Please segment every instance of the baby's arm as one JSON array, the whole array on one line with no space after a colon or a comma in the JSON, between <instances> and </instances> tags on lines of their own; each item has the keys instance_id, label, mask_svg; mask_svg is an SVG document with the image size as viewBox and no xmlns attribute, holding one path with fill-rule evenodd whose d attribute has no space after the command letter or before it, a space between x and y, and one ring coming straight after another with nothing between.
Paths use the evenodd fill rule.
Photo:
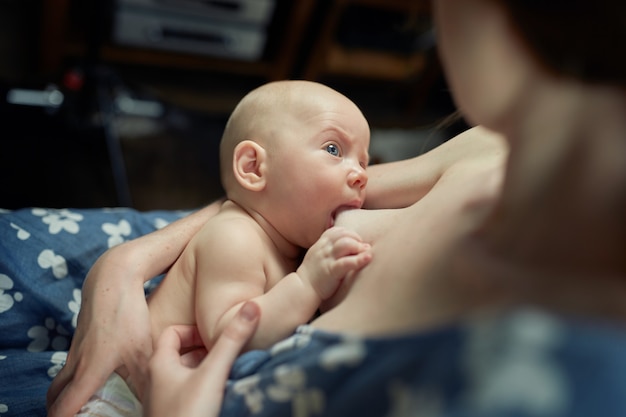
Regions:
<instances>
[{"instance_id":1,"label":"baby's arm","mask_svg":"<svg viewBox=\"0 0 626 417\"><path fill-rule=\"evenodd\" d=\"M257 332L247 345L248 349L265 348L291 334L296 327L310 320L323 300L334 294L346 274L363 267L371 260L370 246L362 241L357 234L342 228L333 228L326 231L307 253L303 262L296 272L291 273L283 278L272 288L268 290L264 269L266 253L258 236L245 236L242 232L233 234L232 229L219 246L203 249L203 254L196 261L200 275L197 280L196 293L196 315L200 333L208 349L243 304L249 300L255 301L262 310L261 319Z\"/></svg>"},{"instance_id":2,"label":"baby's arm","mask_svg":"<svg viewBox=\"0 0 626 417\"><path fill-rule=\"evenodd\" d=\"M263 309L259 328L248 346L249 349L266 348L292 334L298 325L304 324L311 320L323 301L333 296L347 275L362 268L372 260L371 245L362 241L357 233L341 227L334 227L325 231L315 244L309 249L297 271L287 275L266 293L253 299ZM239 309L238 305L231 313L232 315Z\"/></svg>"}]
</instances>

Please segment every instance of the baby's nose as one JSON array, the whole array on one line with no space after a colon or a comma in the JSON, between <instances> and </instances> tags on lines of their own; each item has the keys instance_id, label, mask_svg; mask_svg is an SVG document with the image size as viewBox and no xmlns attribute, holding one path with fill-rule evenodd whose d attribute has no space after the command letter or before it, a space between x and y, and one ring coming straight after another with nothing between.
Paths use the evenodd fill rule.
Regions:
<instances>
[{"instance_id":1,"label":"baby's nose","mask_svg":"<svg viewBox=\"0 0 626 417\"><path fill-rule=\"evenodd\" d=\"M349 176L349 183L351 187L357 187L363 189L366 185L368 181L368 176L366 172L363 168L359 167L359 168L352 170Z\"/></svg>"}]
</instances>

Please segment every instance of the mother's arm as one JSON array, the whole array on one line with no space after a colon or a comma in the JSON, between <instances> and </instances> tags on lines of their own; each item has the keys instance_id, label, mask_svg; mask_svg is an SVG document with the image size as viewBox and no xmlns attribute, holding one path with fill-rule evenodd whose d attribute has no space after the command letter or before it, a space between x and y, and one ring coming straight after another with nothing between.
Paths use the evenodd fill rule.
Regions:
<instances>
[{"instance_id":1,"label":"mother's arm","mask_svg":"<svg viewBox=\"0 0 626 417\"><path fill-rule=\"evenodd\" d=\"M410 159L375 165L368 167L368 176L367 195L364 208L371 209L408 207L426 195L443 175L447 171L459 163L475 162L483 158L489 158L495 154L505 154L507 147L503 137L481 126L477 126L467 130L428 152Z\"/></svg>"},{"instance_id":2,"label":"mother's arm","mask_svg":"<svg viewBox=\"0 0 626 417\"><path fill-rule=\"evenodd\" d=\"M114 370L123 367L128 371L129 382L141 393L144 387L148 360L152 352L149 315L143 287L144 282L164 272L173 264L189 241L205 222L217 212L221 202L216 202L157 231L114 247L105 252L91 268L84 282L82 294L82 306L66 364L53 381L47 394L48 415L52 417L73 416L102 384Z\"/></svg>"}]
</instances>

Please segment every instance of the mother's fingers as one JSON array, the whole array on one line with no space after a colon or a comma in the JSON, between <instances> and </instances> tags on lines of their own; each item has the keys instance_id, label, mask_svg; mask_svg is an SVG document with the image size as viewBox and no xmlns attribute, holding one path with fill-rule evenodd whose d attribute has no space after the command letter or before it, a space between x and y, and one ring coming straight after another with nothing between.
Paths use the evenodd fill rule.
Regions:
<instances>
[{"instance_id":1,"label":"mother's fingers","mask_svg":"<svg viewBox=\"0 0 626 417\"><path fill-rule=\"evenodd\" d=\"M190 368L194 368L198 366L204 359L208 353L206 348L202 347L198 347L186 352L182 355L180 360L182 365Z\"/></svg>"},{"instance_id":2,"label":"mother's fingers","mask_svg":"<svg viewBox=\"0 0 626 417\"><path fill-rule=\"evenodd\" d=\"M192 325L175 325L168 328L161 334L157 342L154 360L158 363L169 363L173 360L182 365L192 368L197 366L203 360L207 353L197 327Z\"/></svg>"},{"instance_id":3,"label":"mother's fingers","mask_svg":"<svg viewBox=\"0 0 626 417\"><path fill-rule=\"evenodd\" d=\"M175 325L165 329L159 337L155 351L156 356L158 353L163 354L164 350L166 355L174 351L176 352L198 346L202 346L203 343L196 326L190 325Z\"/></svg>"},{"instance_id":4,"label":"mother's fingers","mask_svg":"<svg viewBox=\"0 0 626 417\"><path fill-rule=\"evenodd\" d=\"M241 307L239 311L225 328L219 338L211 348L207 357L200 366L208 371L220 373L226 377L234 360L253 335L258 325L261 313L260 308L255 302L248 301Z\"/></svg>"},{"instance_id":5,"label":"mother's fingers","mask_svg":"<svg viewBox=\"0 0 626 417\"><path fill-rule=\"evenodd\" d=\"M185 366L180 352L183 346L195 345L199 336L192 329L176 327L165 330L158 341L149 368L150 380L148 386L147 399L144 403L146 416L155 417L181 415L192 417L218 416L221 407L227 376L235 359L257 328L260 316L260 307L252 302L246 302L226 327L199 366L193 369Z\"/></svg>"},{"instance_id":6,"label":"mother's fingers","mask_svg":"<svg viewBox=\"0 0 626 417\"><path fill-rule=\"evenodd\" d=\"M159 337L155 349L154 354L150 362L159 366L169 365L173 362L177 365L181 365L181 352L191 349L195 347L202 346L202 340L196 327L188 325L177 325L166 328ZM193 366L198 363L191 362L183 363L187 366Z\"/></svg>"},{"instance_id":7,"label":"mother's fingers","mask_svg":"<svg viewBox=\"0 0 626 417\"><path fill-rule=\"evenodd\" d=\"M246 302L237 314L224 330L216 342L211 348L208 357L205 350L197 348L202 346L202 341L196 326L171 326L164 331L159 338L150 363L161 368L165 366L178 366L183 365L192 367L198 364L201 359L205 358L201 366L213 368L217 366L229 369L231 364L244 346L254 333L258 324L260 313L260 307L255 302ZM190 350L188 353L182 354L181 352Z\"/></svg>"}]
</instances>

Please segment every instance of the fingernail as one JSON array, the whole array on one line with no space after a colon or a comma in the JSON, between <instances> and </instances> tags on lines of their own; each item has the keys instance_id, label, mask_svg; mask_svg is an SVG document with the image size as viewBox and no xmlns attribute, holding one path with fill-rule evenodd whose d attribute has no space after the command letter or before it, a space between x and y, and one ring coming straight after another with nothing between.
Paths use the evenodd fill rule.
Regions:
<instances>
[{"instance_id":1,"label":"fingernail","mask_svg":"<svg viewBox=\"0 0 626 417\"><path fill-rule=\"evenodd\" d=\"M241 308L240 313L243 318L248 321L253 321L257 319L260 313L258 305L252 302L246 302Z\"/></svg>"}]
</instances>

